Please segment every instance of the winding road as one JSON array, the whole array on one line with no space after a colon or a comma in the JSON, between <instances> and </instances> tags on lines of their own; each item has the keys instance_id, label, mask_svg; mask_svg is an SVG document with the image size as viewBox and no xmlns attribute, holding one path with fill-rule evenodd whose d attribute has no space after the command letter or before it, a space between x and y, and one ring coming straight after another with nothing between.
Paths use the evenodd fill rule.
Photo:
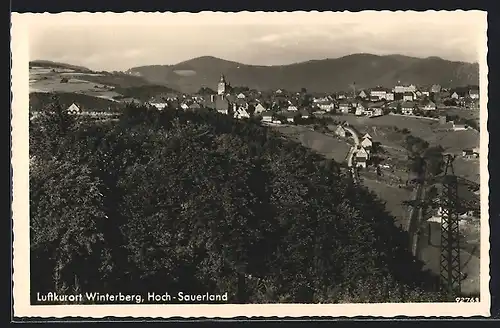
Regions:
<instances>
[{"instance_id":1,"label":"winding road","mask_svg":"<svg viewBox=\"0 0 500 328\"><path fill-rule=\"evenodd\" d=\"M354 141L354 146L351 147L347 155L347 162L348 166L351 170L352 175L356 178L356 169L353 165L353 158L355 151L360 143L359 137L356 131L352 128L348 126L344 126L344 129L350 133Z\"/></svg>"}]
</instances>

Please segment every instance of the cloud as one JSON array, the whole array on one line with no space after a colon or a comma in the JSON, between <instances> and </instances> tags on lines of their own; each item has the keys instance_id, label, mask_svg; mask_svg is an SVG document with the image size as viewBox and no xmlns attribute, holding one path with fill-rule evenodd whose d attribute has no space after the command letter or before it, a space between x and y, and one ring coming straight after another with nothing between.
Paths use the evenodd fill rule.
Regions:
<instances>
[{"instance_id":1,"label":"cloud","mask_svg":"<svg viewBox=\"0 0 500 328\"><path fill-rule=\"evenodd\" d=\"M484 31L476 18L466 12L393 13L389 12L369 13L356 13L279 14L273 13L237 17L231 14L197 16L193 14L190 19L174 16L157 15L147 16L109 16L105 19L98 15L90 18L84 14L65 19L57 15L34 18L30 30L30 57L40 59L59 60L100 70L124 70L134 66L157 64L174 64L197 56L211 55L231 60L260 65L283 64L314 59L332 58L360 52L379 54L399 54L422 57L437 56L453 60L477 61L477 42Z\"/></svg>"}]
</instances>

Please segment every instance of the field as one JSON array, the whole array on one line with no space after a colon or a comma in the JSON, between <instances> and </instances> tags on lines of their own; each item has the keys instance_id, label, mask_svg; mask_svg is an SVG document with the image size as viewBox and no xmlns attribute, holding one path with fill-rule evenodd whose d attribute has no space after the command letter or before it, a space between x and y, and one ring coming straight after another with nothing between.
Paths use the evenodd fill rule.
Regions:
<instances>
[{"instance_id":1,"label":"field","mask_svg":"<svg viewBox=\"0 0 500 328\"><path fill-rule=\"evenodd\" d=\"M345 159L350 147L345 141L332 136L328 136L322 133L310 130L309 128L301 126L278 126L275 128L282 133L291 137L300 142L305 146L323 155L327 158L332 159L339 163L343 162Z\"/></svg>"},{"instance_id":2,"label":"field","mask_svg":"<svg viewBox=\"0 0 500 328\"><path fill-rule=\"evenodd\" d=\"M407 224L408 216L408 212L407 207L402 204L405 201L410 200L411 196L411 191L393 186L388 185L383 182L378 182L380 181L363 178L363 183L366 187L372 191L382 200L386 202L386 209L395 217L397 226L401 224L404 228Z\"/></svg>"},{"instance_id":3,"label":"field","mask_svg":"<svg viewBox=\"0 0 500 328\"><path fill-rule=\"evenodd\" d=\"M32 68L30 71L30 93L36 92L55 93L53 92L72 93L78 93L111 100L115 97L121 95L111 90L113 88L103 84L91 82L85 80L86 76L94 73L68 72L54 72L47 68ZM62 82L63 77L67 79L67 82Z\"/></svg>"}]
</instances>

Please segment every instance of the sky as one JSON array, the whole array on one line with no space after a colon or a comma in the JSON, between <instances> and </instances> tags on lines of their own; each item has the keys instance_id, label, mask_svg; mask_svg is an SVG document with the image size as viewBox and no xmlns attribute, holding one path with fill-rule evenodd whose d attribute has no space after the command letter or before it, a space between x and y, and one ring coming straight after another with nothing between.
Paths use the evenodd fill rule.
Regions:
<instances>
[{"instance_id":1,"label":"sky","mask_svg":"<svg viewBox=\"0 0 500 328\"><path fill-rule=\"evenodd\" d=\"M449 60L478 62L486 39L486 13L478 11L379 12L370 11L354 13L344 12L244 13L127 13L121 14L101 13L22 14L23 21L28 27L30 60L43 59L84 66L94 70L126 70L133 67L148 65L170 65L201 56L211 56L253 65L280 65L317 59L336 58L355 53L369 53L378 55L397 54L419 57L437 56Z\"/></svg>"}]
</instances>

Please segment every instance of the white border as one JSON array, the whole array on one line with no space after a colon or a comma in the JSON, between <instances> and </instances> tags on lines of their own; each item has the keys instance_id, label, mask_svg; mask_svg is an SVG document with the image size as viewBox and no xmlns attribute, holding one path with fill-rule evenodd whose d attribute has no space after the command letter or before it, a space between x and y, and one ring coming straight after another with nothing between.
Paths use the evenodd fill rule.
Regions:
<instances>
[{"instance_id":1,"label":"white border","mask_svg":"<svg viewBox=\"0 0 500 328\"><path fill-rule=\"evenodd\" d=\"M480 138L481 226L480 288L481 302L474 303L350 304L321 305L303 304L217 305L77 305L55 306L31 306L29 296L29 170L28 139L29 77L28 63L29 59L29 36L28 29L30 21L44 15L51 15L61 21L87 18L91 15L93 21L98 16L111 23L137 21L138 17L143 16L143 22L154 22L153 18L160 17L166 13L126 13L120 14L110 13L12 14L11 46L12 52L12 148L13 188L14 272L13 277L14 313L15 317L51 317L60 318L69 316L101 318L106 316L166 318L171 317L194 318L198 317L215 318L250 317L292 317L315 316L341 317L366 316L391 317L400 315L429 317L434 316L455 316L466 317L478 315L483 316L490 316L489 267L489 234L488 211L489 180L488 167L487 95L488 81L487 74L488 70L486 58L487 50L487 29L486 12L472 11L482 19L484 28L484 37L479 41L478 48L480 52L480 100L481 131ZM300 18L302 25L308 20L327 17L331 13L323 12L264 13L260 12L220 13L203 12L198 14L186 13L169 14L169 21L173 24L194 24L201 15L217 15L217 23L248 24L263 21L276 24L294 22ZM381 23L395 15L389 11L377 12L377 19ZM342 15L351 19L356 19L360 13L343 12ZM427 11L432 15L438 15L443 12ZM255 18L259 15L265 15L267 19Z\"/></svg>"}]
</instances>

